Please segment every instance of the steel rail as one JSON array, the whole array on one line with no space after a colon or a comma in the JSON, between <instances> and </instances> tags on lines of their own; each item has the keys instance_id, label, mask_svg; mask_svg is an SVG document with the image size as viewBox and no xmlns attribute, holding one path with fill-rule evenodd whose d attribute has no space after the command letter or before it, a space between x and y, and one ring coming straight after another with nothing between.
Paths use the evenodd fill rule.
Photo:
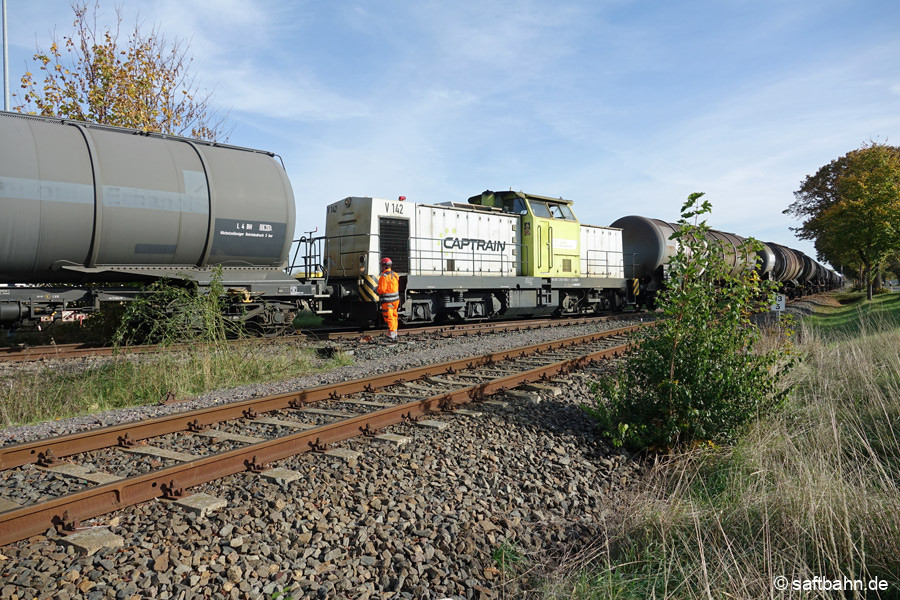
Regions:
<instances>
[{"instance_id":1,"label":"steel rail","mask_svg":"<svg viewBox=\"0 0 900 600\"><path fill-rule=\"evenodd\" d=\"M42 533L54 526L60 527L160 497L178 497L188 488L246 471L258 471L269 463L314 450L322 450L326 446L429 414L451 410L455 407L516 386L550 377L601 359L617 356L631 344L625 344L546 365L420 400L415 400L293 434L253 444L237 449L99 486L36 504L0 513L0 546ZM562 341L563 346L585 343L597 338L596 334ZM528 353L525 348L507 351L509 359Z\"/></svg>"},{"instance_id":2,"label":"steel rail","mask_svg":"<svg viewBox=\"0 0 900 600\"><path fill-rule=\"evenodd\" d=\"M347 382L343 382L258 398L176 413L142 421L132 422L8 446L0 447L0 470L56 459L71 455L135 442L172 433L195 430L222 422L250 415L297 407L340 397L347 394L364 392L395 384L524 355L579 344L636 331L646 324L637 324L631 326L509 350L419 367Z\"/></svg>"},{"instance_id":3,"label":"steel rail","mask_svg":"<svg viewBox=\"0 0 900 600\"><path fill-rule=\"evenodd\" d=\"M573 326L606 321L614 318L647 316L651 313L623 313L619 314L589 317L575 317L560 319L547 319L491 321L405 328L400 331L404 335L423 335L433 334L449 337L477 334L493 331L524 331L537 328ZM74 343L31 346L20 346L0 347L0 363L36 361L44 359L64 359L91 356L108 356L116 353L117 348L106 346L96 346L86 343ZM331 330L302 329L299 333L307 338L321 341L334 340L354 340L366 335L376 336L384 332L382 330L354 328L350 329ZM151 344L120 347L117 352L124 354L165 350L179 350L190 346L183 344L165 346ZM290 335L274 339L292 339Z\"/></svg>"},{"instance_id":4,"label":"steel rail","mask_svg":"<svg viewBox=\"0 0 900 600\"><path fill-rule=\"evenodd\" d=\"M449 337L468 335L485 332L498 331L524 331L539 328L573 326L607 321L614 318L641 317L648 316L652 313L622 313L588 317L571 317L548 319L485 321L479 322L424 326L411 328L404 328L399 331L403 335L437 334ZM382 330L323 331L309 330L302 330L305 335L323 340L353 339L364 335L381 334Z\"/></svg>"}]
</instances>

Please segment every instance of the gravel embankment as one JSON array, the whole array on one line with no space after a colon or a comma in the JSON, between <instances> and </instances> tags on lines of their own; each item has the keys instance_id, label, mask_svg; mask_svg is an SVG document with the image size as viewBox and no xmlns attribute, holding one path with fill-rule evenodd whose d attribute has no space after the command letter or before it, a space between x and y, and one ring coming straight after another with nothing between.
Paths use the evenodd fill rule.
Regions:
<instances>
[{"instance_id":1,"label":"gravel embankment","mask_svg":"<svg viewBox=\"0 0 900 600\"><path fill-rule=\"evenodd\" d=\"M356 465L322 455L305 454L277 465L301 472L302 479L281 487L244 473L195 489L226 500L229 506L202 518L167 502L153 501L95 520L124 538L124 546L85 557L52 533L0 549L0 600L16 598L273 598L281 591L285 597L352 598L476 598L517 597L536 572L594 541L603 520L615 513L618 495L635 476L639 465L605 447L580 405L591 400L590 375L570 374L558 385L561 395L542 394L539 404L506 396L507 406L480 405L480 416L444 415L449 428L438 431L411 425L394 426L390 431L413 438L408 444L397 447L368 439L354 439L341 446L363 452ZM356 348L356 364L331 373L266 386L256 385L212 394L172 407L150 407L2 431L4 444L199 406L343 380L594 331L597 325L448 340L411 340L398 346L376 345ZM505 552L516 564L504 572L495 559Z\"/></svg>"}]
</instances>

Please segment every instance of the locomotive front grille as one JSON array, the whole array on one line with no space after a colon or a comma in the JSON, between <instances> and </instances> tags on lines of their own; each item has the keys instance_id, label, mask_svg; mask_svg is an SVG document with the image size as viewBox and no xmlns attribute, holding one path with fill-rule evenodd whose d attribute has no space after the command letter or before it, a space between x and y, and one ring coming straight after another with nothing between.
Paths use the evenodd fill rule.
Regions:
<instances>
[{"instance_id":1,"label":"locomotive front grille","mask_svg":"<svg viewBox=\"0 0 900 600\"><path fill-rule=\"evenodd\" d=\"M379 222L379 249L381 258L387 257L391 259L393 264L392 270L403 275L409 273L409 220L384 217L380 217Z\"/></svg>"}]
</instances>

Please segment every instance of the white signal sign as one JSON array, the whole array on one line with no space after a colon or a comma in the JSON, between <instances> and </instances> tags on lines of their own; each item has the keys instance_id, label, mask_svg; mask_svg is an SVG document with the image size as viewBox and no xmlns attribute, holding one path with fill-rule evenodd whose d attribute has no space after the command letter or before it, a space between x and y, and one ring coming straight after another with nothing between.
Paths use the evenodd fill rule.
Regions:
<instances>
[{"instance_id":1,"label":"white signal sign","mask_svg":"<svg viewBox=\"0 0 900 600\"><path fill-rule=\"evenodd\" d=\"M771 305L771 310L776 311L784 311L786 303L786 298L784 294L777 294L775 297L775 303Z\"/></svg>"}]
</instances>

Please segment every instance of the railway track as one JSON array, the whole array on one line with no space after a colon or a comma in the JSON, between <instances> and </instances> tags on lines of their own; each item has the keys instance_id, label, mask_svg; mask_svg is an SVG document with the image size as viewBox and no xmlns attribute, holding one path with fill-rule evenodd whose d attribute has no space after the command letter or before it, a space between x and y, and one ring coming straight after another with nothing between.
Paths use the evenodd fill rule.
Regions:
<instances>
[{"instance_id":1,"label":"railway track","mask_svg":"<svg viewBox=\"0 0 900 600\"><path fill-rule=\"evenodd\" d=\"M626 315L600 316L565 319L542 319L435 325L425 327L405 328L400 331L403 336L434 335L448 337L485 334L494 331L523 331L542 328L571 326L604 321L614 318L646 316L650 313L626 313ZM38 346L25 345L8 347L0 347L0 362L24 362L55 359L65 359L112 355L116 348L80 343L72 344L54 344ZM348 340L357 340L384 334L383 330L351 328L315 329L301 330L297 333L310 339L325 341ZM160 347L155 345L125 347L120 350L127 353L159 351ZM180 347L176 346L165 346L167 350ZM268 338L264 343L272 342ZM246 343L245 339L239 343Z\"/></svg>"},{"instance_id":2,"label":"railway track","mask_svg":"<svg viewBox=\"0 0 900 600\"><path fill-rule=\"evenodd\" d=\"M80 521L156 498L180 499L190 495L191 487L245 471L271 474L270 463L306 452L341 452L332 445L359 435L390 440L381 430L391 425L455 411L465 404L524 384L536 382L622 352L627 348L628 336L643 325L633 326L346 382L258 398L0 448L0 546L57 528L61 532L79 531ZM62 496L47 497L46 482L62 480L70 484ZM7 477L16 469L26 477ZM23 479L33 483L22 490Z\"/></svg>"}]
</instances>

